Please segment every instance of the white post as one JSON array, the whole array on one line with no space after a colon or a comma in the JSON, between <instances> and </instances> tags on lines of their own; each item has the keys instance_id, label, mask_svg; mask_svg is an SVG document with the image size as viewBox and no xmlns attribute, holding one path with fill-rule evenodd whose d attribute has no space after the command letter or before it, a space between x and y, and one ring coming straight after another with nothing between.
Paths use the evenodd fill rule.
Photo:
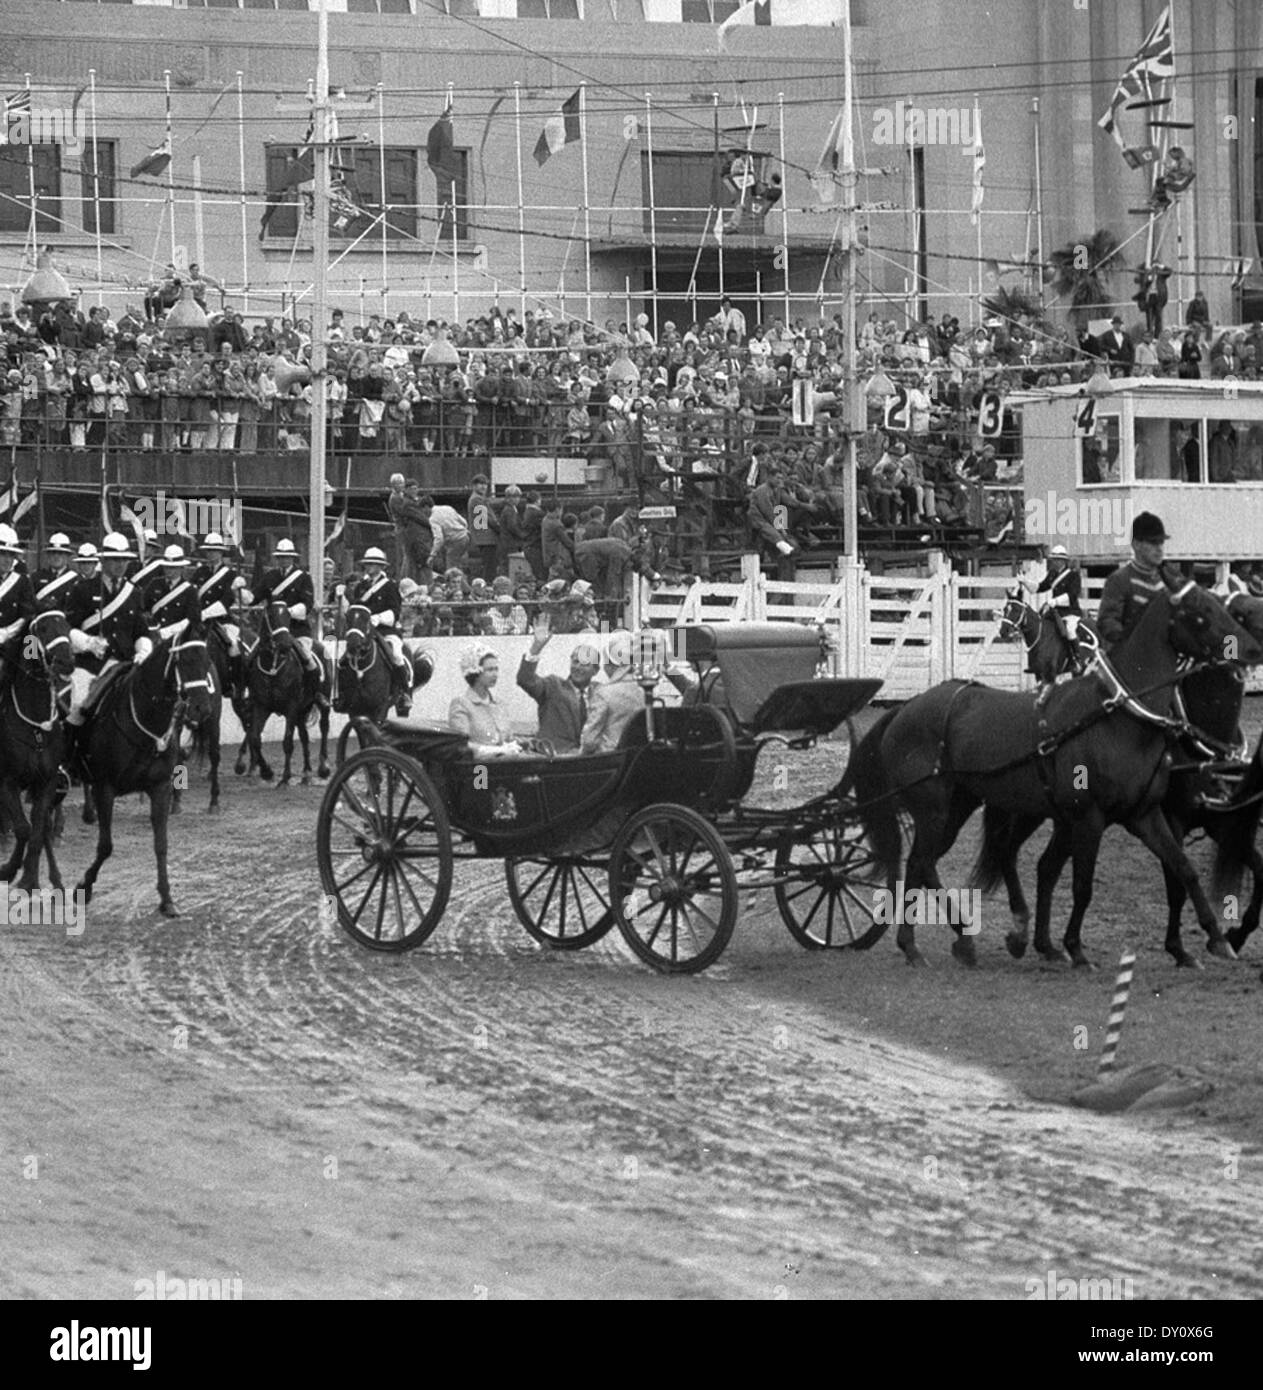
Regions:
<instances>
[{"instance_id":1,"label":"white post","mask_svg":"<svg viewBox=\"0 0 1263 1390\"><path fill-rule=\"evenodd\" d=\"M646 140L648 163L648 184L650 220L652 311L653 334L656 343L659 333L657 231L654 177L651 103L650 92L645 92Z\"/></svg>"},{"instance_id":2,"label":"white post","mask_svg":"<svg viewBox=\"0 0 1263 1390\"><path fill-rule=\"evenodd\" d=\"M30 203L29 231L31 243L31 256L32 266L38 262L37 204L34 161L34 139L30 138L27 145L28 180ZM28 116L33 117L33 100L30 73L25 73L25 86L28 102Z\"/></svg>"},{"instance_id":3,"label":"white post","mask_svg":"<svg viewBox=\"0 0 1263 1390\"><path fill-rule=\"evenodd\" d=\"M194 191L193 195L195 248L197 263L204 268L205 262L204 228L202 203L200 154L194 156L192 166Z\"/></svg>"},{"instance_id":4,"label":"white post","mask_svg":"<svg viewBox=\"0 0 1263 1390\"><path fill-rule=\"evenodd\" d=\"M89 69L90 87L93 161L93 199L97 281L97 303L101 304L103 284L103 266L99 166L99 153L95 69Z\"/></svg>"},{"instance_id":5,"label":"white post","mask_svg":"<svg viewBox=\"0 0 1263 1390\"><path fill-rule=\"evenodd\" d=\"M591 254L590 201L588 154L588 136L586 118L586 82L582 82L579 87L580 97L580 128L582 153L583 201L585 244L585 314L588 324L593 323Z\"/></svg>"},{"instance_id":6,"label":"white post","mask_svg":"<svg viewBox=\"0 0 1263 1390\"><path fill-rule=\"evenodd\" d=\"M327 276L330 183L328 29L327 0L318 0L318 49L314 106L313 311L311 365L313 400L309 482L310 538L308 561L317 599L313 627L319 638L322 612L325 535L325 491L327 416L326 382Z\"/></svg>"},{"instance_id":7,"label":"white post","mask_svg":"<svg viewBox=\"0 0 1263 1390\"><path fill-rule=\"evenodd\" d=\"M524 322L527 302L526 281L525 220L523 181L521 114L521 83L515 80L514 87L516 161L518 216L520 303L520 313Z\"/></svg>"},{"instance_id":8,"label":"white post","mask_svg":"<svg viewBox=\"0 0 1263 1390\"><path fill-rule=\"evenodd\" d=\"M236 74L237 89L239 177L240 192L239 196L240 216L242 283L243 290L242 313L249 314L249 249L247 215L245 137L243 82L243 72L238 70Z\"/></svg>"},{"instance_id":9,"label":"white post","mask_svg":"<svg viewBox=\"0 0 1263 1390\"><path fill-rule=\"evenodd\" d=\"M1043 286L1042 272L1044 253L1042 215L1042 170L1039 111L1039 98L1035 96L1032 100L1034 120L1034 187L1035 209L1036 253L1038 267L1035 273L1036 292L1041 302L1043 298Z\"/></svg>"},{"instance_id":10,"label":"white post","mask_svg":"<svg viewBox=\"0 0 1263 1390\"><path fill-rule=\"evenodd\" d=\"M857 176L854 153L853 123L854 103L850 15L850 0L842 0L842 28L844 84L841 187L844 219L844 248L843 324L848 428L847 465L843 477L843 556L845 564L857 564L859 559L857 485L857 436L867 427L867 405L858 375L857 348L857 311L856 304Z\"/></svg>"},{"instance_id":11,"label":"white post","mask_svg":"<svg viewBox=\"0 0 1263 1390\"><path fill-rule=\"evenodd\" d=\"M713 195L715 202L715 229L718 252L718 293L721 301L725 293L725 264L723 210L719 201L721 183L719 162L720 158L718 114L719 110L719 93L712 93L714 126L714 152L715 166L712 171Z\"/></svg>"},{"instance_id":12,"label":"white post","mask_svg":"<svg viewBox=\"0 0 1263 1390\"><path fill-rule=\"evenodd\" d=\"M456 195L457 184L454 178L451 184L451 223L452 245L452 320L454 329L459 325L460 307L459 261L458 210ZM445 109L450 110L453 102L454 84L449 83L447 89L447 98Z\"/></svg>"}]
</instances>

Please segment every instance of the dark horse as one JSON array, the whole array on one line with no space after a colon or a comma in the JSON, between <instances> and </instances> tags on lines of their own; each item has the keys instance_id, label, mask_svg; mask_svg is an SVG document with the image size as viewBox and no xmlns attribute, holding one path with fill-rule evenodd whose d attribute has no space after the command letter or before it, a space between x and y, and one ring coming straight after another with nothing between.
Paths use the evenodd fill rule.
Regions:
<instances>
[{"instance_id":1,"label":"dark horse","mask_svg":"<svg viewBox=\"0 0 1263 1390\"><path fill-rule=\"evenodd\" d=\"M362 717L381 725L394 701L393 672L383 645L373 630L368 607L354 603L347 609L344 636L345 650L337 665L337 696L333 708L353 718ZM405 647L410 669L409 687L410 692L428 683L434 671L435 662L432 652L408 653Z\"/></svg>"},{"instance_id":2,"label":"dark horse","mask_svg":"<svg viewBox=\"0 0 1263 1390\"><path fill-rule=\"evenodd\" d=\"M149 796L161 911L168 918L179 915L171 898L167 869L168 827L173 787L173 774L179 758L178 726L184 714L194 726L205 719L209 701L207 644L199 629L188 629L182 634L156 642L150 655L119 677L100 698L76 743L98 819L98 842L95 856L78 887L89 903L99 870L112 851L112 815L116 796L140 791Z\"/></svg>"},{"instance_id":3,"label":"dark horse","mask_svg":"<svg viewBox=\"0 0 1263 1390\"><path fill-rule=\"evenodd\" d=\"M61 716L68 709L75 666L64 612L48 607L30 619L8 684L0 695L0 804L15 834L15 846L9 859L0 869L0 881L10 882L21 867L20 890L30 891L39 887L40 852L47 852L50 884L59 890L63 885L53 852L53 816L58 790L60 766L65 758L65 734ZM23 791L31 794L31 813L29 823L22 804Z\"/></svg>"},{"instance_id":4,"label":"dark horse","mask_svg":"<svg viewBox=\"0 0 1263 1390\"><path fill-rule=\"evenodd\" d=\"M1077 649L1071 646L1062 635L1053 617L1048 613L1041 613L1027 602L1020 587L1006 591L1006 601L1000 617L1001 636L1015 635L1022 641L1027 659L1027 669L1041 685L1049 685L1066 670L1080 675L1087 665L1083 649L1094 650L1098 644L1094 624L1081 617L1079 624L1080 641Z\"/></svg>"},{"instance_id":5,"label":"dark horse","mask_svg":"<svg viewBox=\"0 0 1263 1390\"><path fill-rule=\"evenodd\" d=\"M1179 655L1205 661L1225 655L1246 664L1263 660L1263 646L1233 620L1217 599L1191 582L1152 601L1136 628L1093 673L1052 688L1042 706L1028 694L1012 694L958 681L945 682L884 715L858 746L840 790L854 785L866 833L894 892L902 855L897 805L911 813L915 832L907 868L907 889L940 889L936 866L980 803L1006 815L1013 863L1017 847L1050 815L1055 830L1039 862L1034 945L1043 957L1059 959L1049 933L1053 890L1068 858L1074 858L1073 907L1063 944L1076 964L1088 965L1080 940L1081 923L1090 901L1099 844L1107 824L1121 823L1169 867L1192 898L1212 952L1232 956L1198 880L1162 812L1170 775L1168 746ZM1015 918L1014 940L1024 941L1029 919L1014 870L1006 879ZM905 921L896 938L910 962L920 963L913 926ZM958 931L952 954L969 965L974 961L974 943Z\"/></svg>"},{"instance_id":6,"label":"dark horse","mask_svg":"<svg viewBox=\"0 0 1263 1390\"><path fill-rule=\"evenodd\" d=\"M207 809L209 814L218 814L220 793L219 768L221 753L221 723L225 692L232 688L231 704L244 728L249 729L248 696L234 686L232 680L232 661L222 634L213 624L206 627L210 690L210 696L206 717L195 725L186 717L185 723L192 733L192 750L199 766L204 762L209 763L210 801ZM172 811L176 813L180 808L180 791L178 787L174 791ZM245 744L239 755L244 758Z\"/></svg>"},{"instance_id":7,"label":"dark horse","mask_svg":"<svg viewBox=\"0 0 1263 1390\"><path fill-rule=\"evenodd\" d=\"M261 732L271 714L282 714L285 720L283 743L285 766L278 787L290 784L295 727L299 734L303 756L302 784L311 784L310 742L306 723L314 714L318 690L326 695L326 702L319 710L321 737L318 776L328 778L327 746L330 719L327 698L332 687L327 660L323 660L320 678L306 670L289 627L288 605L278 600L267 605L262 637L246 662L250 697L248 736L251 758L258 766L262 780L271 781L274 775L262 752Z\"/></svg>"}]
</instances>

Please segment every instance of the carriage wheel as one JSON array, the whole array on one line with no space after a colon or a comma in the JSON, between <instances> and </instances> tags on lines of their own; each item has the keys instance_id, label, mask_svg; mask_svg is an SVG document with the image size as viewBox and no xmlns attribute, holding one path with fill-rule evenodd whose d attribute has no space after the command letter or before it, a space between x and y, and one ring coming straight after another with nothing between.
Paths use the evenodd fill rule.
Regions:
<instances>
[{"instance_id":1,"label":"carriage wheel","mask_svg":"<svg viewBox=\"0 0 1263 1390\"><path fill-rule=\"evenodd\" d=\"M534 940L558 950L577 950L596 942L614 926L615 918L603 875L578 861L517 859L505 860L506 879L510 898L519 920Z\"/></svg>"},{"instance_id":2,"label":"carriage wheel","mask_svg":"<svg viewBox=\"0 0 1263 1390\"><path fill-rule=\"evenodd\" d=\"M341 767L347 759L352 739L357 742L357 751L362 751L366 748L381 745L382 741L380 734L372 722L360 716L349 720L339 736L336 752L335 766Z\"/></svg>"},{"instance_id":3,"label":"carriage wheel","mask_svg":"<svg viewBox=\"0 0 1263 1390\"><path fill-rule=\"evenodd\" d=\"M630 818L616 840L611 853L609 880L614 910L621 933L634 953L651 966L666 973L691 973L703 970L721 956L730 938L738 915L738 890L736 874L726 845L711 825L694 811L678 805L660 804L643 809Z\"/></svg>"},{"instance_id":4,"label":"carriage wheel","mask_svg":"<svg viewBox=\"0 0 1263 1390\"><path fill-rule=\"evenodd\" d=\"M807 949L869 948L885 933L886 925L875 921L873 890L885 887L885 878L857 824L841 821L816 827L803 838L789 831L778 844L775 859L776 876L775 897L783 921L796 940Z\"/></svg>"},{"instance_id":5,"label":"carriage wheel","mask_svg":"<svg viewBox=\"0 0 1263 1390\"><path fill-rule=\"evenodd\" d=\"M447 903L454 873L451 834L447 812L433 782L418 763L395 749L379 745L355 754L334 774L324 793L317 825L317 856L324 893L336 903L339 922L352 937L370 949L399 952L419 946L439 924Z\"/></svg>"}]
</instances>

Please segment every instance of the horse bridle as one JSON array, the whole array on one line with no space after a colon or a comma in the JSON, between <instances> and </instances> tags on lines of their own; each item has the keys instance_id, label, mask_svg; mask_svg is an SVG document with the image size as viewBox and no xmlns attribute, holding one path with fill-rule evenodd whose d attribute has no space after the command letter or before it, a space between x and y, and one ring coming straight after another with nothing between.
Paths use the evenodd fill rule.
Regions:
<instances>
[{"instance_id":1,"label":"horse bridle","mask_svg":"<svg viewBox=\"0 0 1263 1390\"><path fill-rule=\"evenodd\" d=\"M69 645L68 633L63 633L46 642L36 630L41 620L50 617L66 618L62 610L46 609L34 615L27 632L35 639L38 649L40 667L48 682L50 704L48 720L34 720L22 710L18 702L16 685L11 683L10 692L14 710L23 722L41 734L51 732L56 721L63 694L71 689L72 677L62 682L52 672L49 653L63 643Z\"/></svg>"},{"instance_id":2,"label":"horse bridle","mask_svg":"<svg viewBox=\"0 0 1263 1390\"><path fill-rule=\"evenodd\" d=\"M204 687L210 694L210 684L207 678L186 680L180 668L177 656L187 649L200 647L204 649L208 646L205 638L171 642L163 672L164 689L174 667L176 686L176 698L170 723L165 733L159 734L148 728L138 714L135 702L136 687L133 680L129 692L129 708L132 719L140 731L153 740L159 753L164 752L169 744L177 724L187 708L186 692Z\"/></svg>"},{"instance_id":3,"label":"horse bridle","mask_svg":"<svg viewBox=\"0 0 1263 1390\"><path fill-rule=\"evenodd\" d=\"M1018 594L1006 594L1006 602L1000 618L1000 625L1002 632L1006 627L1019 636L1023 643L1026 652L1030 653L1039 643L1041 626L1038 612ZM1028 616L1036 618L1036 634L1033 640L1028 641L1024 631L1024 625ZM1012 604L1021 609L1022 617L1019 621L1008 617L1008 610Z\"/></svg>"},{"instance_id":4,"label":"horse bridle","mask_svg":"<svg viewBox=\"0 0 1263 1390\"><path fill-rule=\"evenodd\" d=\"M377 658L377 643L370 624L361 629L357 627L352 628L348 627L348 632L353 631L365 637L368 654L367 659L361 662L353 657L349 649L344 651L340 664L345 666L347 670L354 673L357 679L362 679L375 665ZM357 608L367 614L368 610L362 605L353 605L348 611L348 615Z\"/></svg>"}]
</instances>

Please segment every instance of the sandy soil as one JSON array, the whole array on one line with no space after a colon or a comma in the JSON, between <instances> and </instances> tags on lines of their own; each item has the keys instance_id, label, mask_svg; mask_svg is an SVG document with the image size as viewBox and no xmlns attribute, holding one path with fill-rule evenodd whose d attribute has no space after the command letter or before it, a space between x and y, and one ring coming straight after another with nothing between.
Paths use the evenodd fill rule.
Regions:
<instances>
[{"instance_id":1,"label":"sandy soil","mask_svg":"<svg viewBox=\"0 0 1263 1390\"><path fill-rule=\"evenodd\" d=\"M244 1297L449 1296L1026 1297L1028 1279L1130 1276L1135 1297L1257 1296L1263 1289L1263 1081L1257 1048L1263 939L1240 962L1177 973L1160 949L1165 910L1158 867L1121 832L1111 832L1084 943L1104 968L1095 974L1010 959L1001 942L1008 914L989 901L974 973L955 965L941 936L921 931L932 969L908 970L889 936L868 954L802 952L779 923L770 900L746 911L724 960L702 977L661 978L635 962L616 935L575 956L545 952L513 920L498 862L461 865L445 923L419 952L378 957L318 921L313 832L320 788L274 789L228 777L224 816L207 819L195 793L174 827L172 877L181 920L158 919L146 814L133 798L119 810L116 845L80 939L47 927L0 927L0 1248L0 1295L132 1297L138 1279L241 1277ZM1140 955L1120 1062L1176 1062L1216 1082L1205 1104L1176 1113L1103 1118L1066 1107L1067 1095L1093 1077L1118 952L1130 942ZM820 749L796 764L803 784L822 784L834 771L838 750ZM87 863L91 832L72 822L62 854L72 872ZM969 836L944 867L944 883L962 882L974 847Z\"/></svg>"}]
</instances>

